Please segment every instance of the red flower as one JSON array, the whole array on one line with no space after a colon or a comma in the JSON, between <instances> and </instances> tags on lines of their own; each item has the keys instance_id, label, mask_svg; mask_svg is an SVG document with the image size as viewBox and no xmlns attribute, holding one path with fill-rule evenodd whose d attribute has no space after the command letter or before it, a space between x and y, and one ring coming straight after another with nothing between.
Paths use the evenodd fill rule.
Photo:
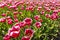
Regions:
<instances>
[{"instance_id":1,"label":"red flower","mask_svg":"<svg viewBox=\"0 0 60 40\"><path fill-rule=\"evenodd\" d=\"M31 39L27 36L24 36L24 38L23 36L21 40L29 40Z\"/></svg>"},{"instance_id":2,"label":"red flower","mask_svg":"<svg viewBox=\"0 0 60 40\"><path fill-rule=\"evenodd\" d=\"M5 17L6 15L7 14L3 13L2 16Z\"/></svg>"},{"instance_id":3,"label":"red flower","mask_svg":"<svg viewBox=\"0 0 60 40\"><path fill-rule=\"evenodd\" d=\"M17 15L19 13L17 12L13 12L14 15Z\"/></svg>"},{"instance_id":4,"label":"red flower","mask_svg":"<svg viewBox=\"0 0 60 40\"><path fill-rule=\"evenodd\" d=\"M40 18L40 22L43 22L42 18L41 20Z\"/></svg>"},{"instance_id":5,"label":"red flower","mask_svg":"<svg viewBox=\"0 0 60 40\"><path fill-rule=\"evenodd\" d=\"M18 19L14 19L14 22L18 22Z\"/></svg>"},{"instance_id":6,"label":"red flower","mask_svg":"<svg viewBox=\"0 0 60 40\"><path fill-rule=\"evenodd\" d=\"M37 15L33 17L35 18L33 19L37 20L41 17L38 15Z\"/></svg>"},{"instance_id":7,"label":"red flower","mask_svg":"<svg viewBox=\"0 0 60 40\"><path fill-rule=\"evenodd\" d=\"M50 18L50 14L46 14L46 18Z\"/></svg>"},{"instance_id":8,"label":"red flower","mask_svg":"<svg viewBox=\"0 0 60 40\"><path fill-rule=\"evenodd\" d=\"M54 13L58 13L58 10L53 10Z\"/></svg>"},{"instance_id":9,"label":"red flower","mask_svg":"<svg viewBox=\"0 0 60 40\"><path fill-rule=\"evenodd\" d=\"M10 40L10 36L9 35L5 35L3 38L3 40Z\"/></svg>"},{"instance_id":10,"label":"red flower","mask_svg":"<svg viewBox=\"0 0 60 40\"><path fill-rule=\"evenodd\" d=\"M25 32L26 35L31 37L32 36L33 36L34 31L31 29L26 29Z\"/></svg>"},{"instance_id":11,"label":"red flower","mask_svg":"<svg viewBox=\"0 0 60 40\"><path fill-rule=\"evenodd\" d=\"M32 21L32 19L30 18L25 18L24 21L26 24L27 25L31 25Z\"/></svg>"},{"instance_id":12,"label":"red flower","mask_svg":"<svg viewBox=\"0 0 60 40\"><path fill-rule=\"evenodd\" d=\"M7 20L12 18L9 16L5 18L7 19Z\"/></svg>"},{"instance_id":13,"label":"red flower","mask_svg":"<svg viewBox=\"0 0 60 40\"><path fill-rule=\"evenodd\" d=\"M17 15L14 15L15 20L17 17Z\"/></svg>"},{"instance_id":14,"label":"red flower","mask_svg":"<svg viewBox=\"0 0 60 40\"><path fill-rule=\"evenodd\" d=\"M33 6L29 6L29 10L32 10L33 8Z\"/></svg>"},{"instance_id":15,"label":"red flower","mask_svg":"<svg viewBox=\"0 0 60 40\"><path fill-rule=\"evenodd\" d=\"M7 22L8 20L8 24L12 24L13 23L12 19L8 19Z\"/></svg>"},{"instance_id":16,"label":"red flower","mask_svg":"<svg viewBox=\"0 0 60 40\"><path fill-rule=\"evenodd\" d=\"M19 24L20 28L24 27L26 25L25 22L20 22Z\"/></svg>"},{"instance_id":17,"label":"red flower","mask_svg":"<svg viewBox=\"0 0 60 40\"><path fill-rule=\"evenodd\" d=\"M19 12L20 16L22 13L23 12Z\"/></svg>"},{"instance_id":18,"label":"red flower","mask_svg":"<svg viewBox=\"0 0 60 40\"><path fill-rule=\"evenodd\" d=\"M60 17L58 15L57 13L53 13L50 17L53 21L54 20Z\"/></svg>"},{"instance_id":19,"label":"red flower","mask_svg":"<svg viewBox=\"0 0 60 40\"><path fill-rule=\"evenodd\" d=\"M42 22L36 22L35 25L37 28L40 28L42 24L40 23Z\"/></svg>"},{"instance_id":20,"label":"red flower","mask_svg":"<svg viewBox=\"0 0 60 40\"><path fill-rule=\"evenodd\" d=\"M39 12L42 8L43 7L38 7L37 9Z\"/></svg>"},{"instance_id":21,"label":"red flower","mask_svg":"<svg viewBox=\"0 0 60 40\"><path fill-rule=\"evenodd\" d=\"M12 26L11 30L14 31L20 31L20 26Z\"/></svg>"},{"instance_id":22,"label":"red flower","mask_svg":"<svg viewBox=\"0 0 60 40\"><path fill-rule=\"evenodd\" d=\"M17 38L19 36L20 32L21 31L12 31L11 33L10 31L10 36L14 38Z\"/></svg>"},{"instance_id":23,"label":"red flower","mask_svg":"<svg viewBox=\"0 0 60 40\"><path fill-rule=\"evenodd\" d=\"M9 6L10 10L12 7L12 9L16 9L18 7L15 5L11 6Z\"/></svg>"},{"instance_id":24,"label":"red flower","mask_svg":"<svg viewBox=\"0 0 60 40\"><path fill-rule=\"evenodd\" d=\"M1 17L0 22L6 22L6 18L2 18Z\"/></svg>"},{"instance_id":25,"label":"red flower","mask_svg":"<svg viewBox=\"0 0 60 40\"><path fill-rule=\"evenodd\" d=\"M21 10L24 10L24 6L23 7L22 5Z\"/></svg>"},{"instance_id":26,"label":"red flower","mask_svg":"<svg viewBox=\"0 0 60 40\"><path fill-rule=\"evenodd\" d=\"M44 13L44 9L41 13L43 16L45 12Z\"/></svg>"},{"instance_id":27,"label":"red flower","mask_svg":"<svg viewBox=\"0 0 60 40\"><path fill-rule=\"evenodd\" d=\"M7 5L4 3L0 3L0 8L5 8L3 7Z\"/></svg>"}]
</instances>

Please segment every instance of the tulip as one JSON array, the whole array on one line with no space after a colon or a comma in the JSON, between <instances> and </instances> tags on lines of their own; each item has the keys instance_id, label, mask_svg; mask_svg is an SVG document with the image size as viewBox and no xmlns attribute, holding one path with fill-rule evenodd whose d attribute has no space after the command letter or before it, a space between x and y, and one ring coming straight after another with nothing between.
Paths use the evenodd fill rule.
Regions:
<instances>
[{"instance_id":1,"label":"tulip","mask_svg":"<svg viewBox=\"0 0 60 40\"><path fill-rule=\"evenodd\" d=\"M42 26L41 22L36 22L35 25L38 29L39 28Z\"/></svg>"},{"instance_id":2,"label":"tulip","mask_svg":"<svg viewBox=\"0 0 60 40\"><path fill-rule=\"evenodd\" d=\"M1 17L0 22L4 22L2 23L6 22L6 18L2 18Z\"/></svg>"},{"instance_id":3,"label":"tulip","mask_svg":"<svg viewBox=\"0 0 60 40\"><path fill-rule=\"evenodd\" d=\"M29 40L31 39L27 36L24 36L24 38L23 36L21 40Z\"/></svg>"},{"instance_id":4,"label":"tulip","mask_svg":"<svg viewBox=\"0 0 60 40\"><path fill-rule=\"evenodd\" d=\"M31 25L32 23L32 19L30 18L25 18L24 21L26 24L27 25Z\"/></svg>"},{"instance_id":5,"label":"tulip","mask_svg":"<svg viewBox=\"0 0 60 40\"><path fill-rule=\"evenodd\" d=\"M10 20L7 20L8 24L12 24L13 23L12 19L8 19Z\"/></svg>"},{"instance_id":6,"label":"tulip","mask_svg":"<svg viewBox=\"0 0 60 40\"><path fill-rule=\"evenodd\" d=\"M7 14L3 13L2 16L5 17L6 15Z\"/></svg>"},{"instance_id":7,"label":"tulip","mask_svg":"<svg viewBox=\"0 0 60 40\"><path fill-rule=\"evenodd\" d=\"M53 13L50 18L53 20L57 19L58 15L55 13Z\"/></svg>"},{"instance_id":8,"label":"tulip","mask_svg":"<svg viewBox=\"0 0 60 40\"><path fill-rule=\"evenodd\" d=\"M46 16L45 14L46 18L50 18L50 14L46 14Z\"/></svg>"},{"instance_id":9,"label":"tulip","mask_svg":"<svg viewBox=\"0 0 60 40\"><path fill-rule=\"evenodd\" d=\"M12 18L9 16L5 18L8 20Z\"/></svg>"},{"instance_id":10,"label":"tulip","mask_svg":"<svg viewBox=\"0 0 60 40\"><path fill-rule=\"evenodd\" d=\"M42 18L41 20L40 18L40 22L43 22Z\"/></svg>"},{"instance_id":11,"label":"tulip","mask_svg":"<svg viewBox=\"0 0 60 40\"><path fill-rule=\"evenodd\" d=\"M10 34L11 37L15 38L19 37L20 31L12 31Z\"/></svg>"},{"instance_id":12,"label":"tulip","mask_svg":"<svg viewBox=\"0 0 60 40\"><path fill-rule=\"evenodd\" d=\"M37 20L41 17L39 15L35 15L34 18L36 20Z\"/></svg>"},{"instance_id":13,"label":"tulip","mask_svg":"<svg viewBox=\"0 0 60 40\"><path fill-rule=\"evenodd\" d=\"M33 36L34 31L31 29L26 29L25 31L25 35L30 36L30 37Z\"/></svg>"},{"instance_id":14,"label":"tulip","mask_svg":"<svg viewBox=\"0 0 60 40\"><path fill-rule=\"evenodd\" d=\"M12 26L11 30L14 31L20 31L20 26Z\"/></svg>"},{"instance_id":15,"label":"tulip","mask_svg":"<svg viewBox=\"0 0 60 40\"><path fill-rule=\"evenodd\" d=\"M41 13L43 16L45 12L44 13L44 9Z\"/></svg>"},{"instance_id":16,"label":"tulip","mask_svg":"<svg viewBox=\"0 0 60 40\"><path fill-rule=\"evenodd\" d=\"M15 18L13 19L17 19L17 15L12 16Z\"/></svg>"},{"instance_id":17,"label":"tulip","mask_svg":"<svg viewBox=\"0 0 60 40\"><path fill-rule=\"evenodd\" d=\"M17 12L13 12L14 15L17 15L19 13Z\"/></svg>"},{"instance_id":18,"label":"tulip","mask_svg":"<svg viewBox=\"0 0 60 40\"><path fill-rule=\"evenodd\" d=\"M18 19L14 19L14 22L18 22Z\"/></svg>"},{"instance_id":19,"label":"tulip","mask_svg":"<svg viewBox=\"0 0 60 40\"><path fill-rule=\"evenodd\" d=\"M5 35L3 38L3 40L10 40L10 36L9 35Z\"/></svg>"},{"instance_id":20,"label":"tulip","mask_svg":"<svg viewBox=\"0 0 60 40\"><path fill-rule=\"evenodd\" d=\"M24 22L20 22L19 24L20 28L22 28L27 24Z\"/></svg>"}]
</instances>

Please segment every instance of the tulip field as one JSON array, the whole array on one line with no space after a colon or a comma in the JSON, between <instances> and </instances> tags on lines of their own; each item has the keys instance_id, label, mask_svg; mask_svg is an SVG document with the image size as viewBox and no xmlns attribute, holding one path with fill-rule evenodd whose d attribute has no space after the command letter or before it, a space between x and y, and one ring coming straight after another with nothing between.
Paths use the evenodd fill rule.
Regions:
<instances>
[{"instance_id":1,"label":"tulip field","mask_svg":"<svg viewBox=\"0 0 60 40\"><path fill-rule=\"evenodd\" d=\"M52 1L47 2L45 1L35 1L37 2L31 1L25 1L21 0L23 1L19 1L13 0L15 1L11 0L6 0L8 1L1 1L0 4L0 40L60 40L60 2L54 1L50 2Z\"/></svg>"}]
</instances>

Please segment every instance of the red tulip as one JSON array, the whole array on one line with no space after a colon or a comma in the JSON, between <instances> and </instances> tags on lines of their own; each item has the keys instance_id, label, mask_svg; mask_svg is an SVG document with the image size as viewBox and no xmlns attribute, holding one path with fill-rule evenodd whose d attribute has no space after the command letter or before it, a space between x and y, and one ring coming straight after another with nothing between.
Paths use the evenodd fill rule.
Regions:
<instances>
[{"instance_id":1,"label":"red tulip","mask_svg":"<svg viewBox=\"0 0 60 40\"><path fill-rule=\"evenodd\" d=\"M58 10L53 10L54 13L58 13Z\"/></svg>"},{"instance_id":2,"label":"red tulip","mask_svg":"<svg viewBox=\"0 0 60 40\"><path fill-rule=\"evenodd\" d=\"M5 17L6 15L7 14L3 13L2 16Z\"/></svg>"},{"instance_id":3,"label":"red tulip","mask_svg":"<svg viewBox=\"0 0 60 40\"><path fill-rule=\"evenodd\" d=\"M20 31L20 26L12 26L11 31Z\"/></svg>"},{"instance_id":4,"label":"red tulip","mask_svg":"<svg viewBox=\"0 0 60 40\"><path fill-rule=\"evenodd\" d=\"M17 12L13 12L14 15L17 15L19 13Z\"/></svg>"},{"instance_id":5,"label":"red tulip","mask_svg":"<svg viewBox=\"0 0 60 40\"><path fill-rule=\"evenodd\" d=\"M9 16L5 18L8 20L12 18Z\"/></svg>"},{"instance_id":6,"label":"red tulip","mask_svg":"<svg viewBox=\"0 0 60 40\"><path fill-rule=\"evenodd\" d=\"M21 40L29 40L31 39L27 36L24 36L24 38L23 36Z\"/></svg>"},{"instance_id":7,"label":"red tulip","mask_svg":"<svg viewBox=\"0 0 60 40\"><path fill-rule=\"evenodd\" d=\"M22 28L27 24L24 22L20 22L19 24L20 28Z\"/></svg>"},{"instance_id":8,"label":"red tulip","mask_svg":"<svg viewBox=\"0 0 60 40\"><path fill-rule=\"evenodd\" d=\"M31 29L26 29L25 32L26 35L31 37L32 36L33 36L34 31Z\"/></svg>"},{"instance_id":9,"label":"red tulip","mask_svg":"<svg viewBox=\"0 0 60 40\"><path fill-rule=\"evenodd\" d=\"M14 6L9 6L10 10L12 7L12 9L16 9L17 8L16 5L12 5Z\"/></svg>"},{"instance_id":10,"label":"red tulip","mask_svg":"<svg viewBox=\"0 0 60 40\"><path fill-rule=\"evenodd\" d=\"M45 12L43 11L41 13L43 16Z\"/></svg>"},{"instance_id":11,"label":"red tulip","mask_svg":"<svg viewBox=\"0 0 60 40\"><path fill-rule=\"evenodd\" d=\"M0 22L6 22L6 18L2 18L1 17Z\"/></svg>"},{"instance_id":12,"label":"red tulip","mask_svg":"<svg viewBox=\"0 0 60 40\"><path fill-rule=\"evenodd\" d=\"M0 8L2 8L7 5L5 3L1 3L0 6Z\"/></svg>"},{"instance_id":13,"label":"red tulip","mask_svg":"<svg viewBox=\"0 0 60 40\"><path fill-rule=\"evenodd\" d=\"M22 13L23 12L19 12L20 16Z\"/></svg>"},{"instance_id":14,"label":"red tulip","mask_svg":"<svg viewBox=\"0 0 60 40\"><path fill-rule=\"evenodd\" d=\"M21 10L24 10L24 6L23 7L22 5Z\"/></svg>"},{"instance_id":15,"label":"red tulip","mask_svg":"<svg viewBox=\"0 0 60 40\"><path fill-rule=\"evenodd\" d=\"M10 40L10 36L9 35L5 35L3 38L3 40Z\"/></svg>"},{"instance_id":16,"label":"red tulip","mask_svg":"<svg viewBox=\"0 0 60 40\"><path fill-rule=\"evenodd\" d=\"M12 31L10 34L11 37L15 38L19 37L20 31Z\"/></svg>"},{"instance_id":17,"label":"red tulip","mask_svg":"<svg viewBox=\"0 0 60 40\"><path fill-rule=\"evenodd\" d=\"M17 15L14 15L14 19L18 18L17 17Z\"/></svg>"},{"instance_id":18,"label":"red tulip","mask_svg":"<svg viewBox=\"0 0 60 40\"><path fill-rule=\"evenodd\" d=\"M36 22L35 25L38 29L39 28L42 26L41 22Z\"/></svg>"},{"instance_id":19,"label":"red tulip","mask_svg":"<svg viewBox=\"0 0 60 40\"><path fill-rule=\"evenodd\" d=\"M58 15L55 13L54 13L49 17L53 20L57 19Z\"/></svg>"},{"instance_id":20,"label":"red tulip","mask_svg":"<svg viewBox=\"0 0 60 40\"><path fill-rule=\"evenodd\" d=\"M13 23L12 19L9 19L7 20L8 24L12 24Z\"/></svg>"},{"instance_id":21,"label":"red tulip","mask_svg":"<svg viewBox=\"0 0 60 40\"><path fill-rule=\"evenodd\" d=\"M36 9L42 10L41 9L43 8L41 6Z\"/></svg>"},{"instance_id":22,"label":"red tulip","mask_svg":"<svg viewBox=\"0 0 60 40\"><path fill-rule=\"evenodd\" d=\"M29 6L29 10L32 10L33 8L33 6Z\"/></svg>"},{"instance_id":23,"label":"red tulip","mask_svg":"<svg viewBox=\"0 0 60 40\"><path fill-rule=\"evenodd\" d=\"M33 17L35 18L33 19L37 20L41 17L38 15L37 15Z\"/></svg>"},{"instance_id":24,"label":"red tulip","mask_svg":"<svg viewBox=\"0 0 60 40\"><path fill-rule=\"evenodd\" d=\"M30 18L25 18L24 21L26 24L27 25L31 25L32 23L32 19Z\"/></svg>"},{"instance_id":25,"label":"red tulip","mask_svg":"<svg viewBox=\"0 0 60 40\"><path fill-rule=\"evenodd\" d=\"M45 14L46 18L50 18L50 14L46 14L46 16Z\"/></svg>"},{"instance_id":26,"label":"red tulip","mask_svg":"<svg viewBox=\"0 0 60 40\"><path fill-rule=\"evenodd\" d=\"M14 19L14 22L18 22L18 19Z\"/></svg>"},{"instance_id":27,"label":"red tulip","mask_svg":"<svg viewBox=\"0 0 60 40\"><path fill-rule=\"evenodd\" d=\"M40 18L40 22L43 22L42 18L41 20Z\"/></svg>"}]
</instances>

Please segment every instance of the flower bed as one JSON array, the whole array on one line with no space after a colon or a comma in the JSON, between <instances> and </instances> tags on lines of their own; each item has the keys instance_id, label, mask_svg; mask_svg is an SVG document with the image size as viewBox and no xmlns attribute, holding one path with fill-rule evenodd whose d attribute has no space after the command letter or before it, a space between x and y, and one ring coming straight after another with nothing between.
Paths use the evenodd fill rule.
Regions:
<instances>
[{"instance_id":1,"label":"flower bed","mask_svg":"<svg viewBox=\"0 0 60 40\"><path fill-rule=\"evenodd\" d=\"M17 1L11 2L13 1L8 1L10 2L4 2L0 3L0 39L3 40L56 40L56 39L60 40L59 38L60 36L60 31L59 33L60 29L60 6L59 8L60 4L57 2L47 2L49 3L38 1L40 2L31 2Z\"/></svg>"}]
</instances>

